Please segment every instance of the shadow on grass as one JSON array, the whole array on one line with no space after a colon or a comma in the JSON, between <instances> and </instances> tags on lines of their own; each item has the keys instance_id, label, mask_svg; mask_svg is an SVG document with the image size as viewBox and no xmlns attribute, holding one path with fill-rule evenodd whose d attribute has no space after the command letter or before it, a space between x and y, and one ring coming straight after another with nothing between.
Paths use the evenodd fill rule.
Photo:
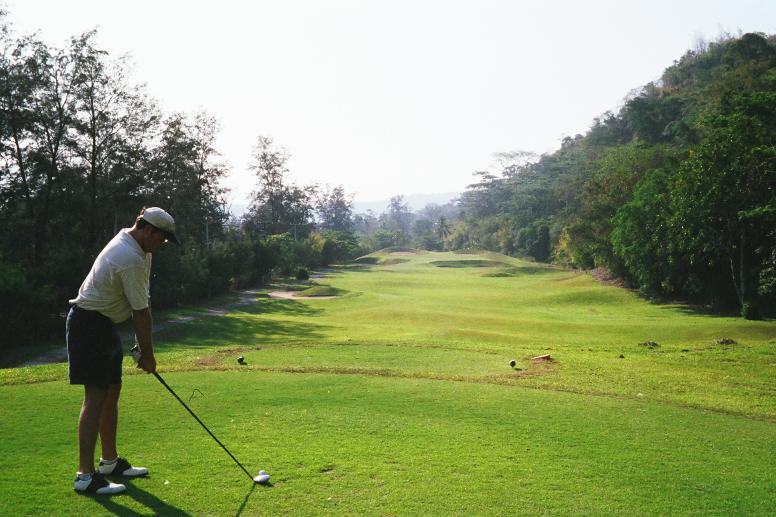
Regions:
<instances>
[{"instance_id":1,"label":"shadow on grass","mask_svg":"<svg viewBox=\"0 0 776 517\"><path fill-rule=\"evenodd\" d=\"M325 337L323 331L332 327L303 321L287 321L272 319L239 317L248 314L267 314L265 310L250 307L238 312L232 313L228 316L206 318L189 322L185 325L167 328L159 332L159 350L171 350L182 347L192 349L217 346L226 343L233 344L254 344L258 342L270 344L312 339L321 339ZM293 306L303 304L291 301L278 300L269 302L270 306L276 304L295 308L278 312L292 316L307 316L317 314L319 310L301 309Z\"/></svg>"},{"instance_id":2,"label":"shadow on grass","mask_svg":"<svg viewBox=\"0 0 776 517\"><path fill-rule=\"evenodd\" d=\"M324 309L313 307L307 304L289 299L276 299L268 298L258 300L254 303L239 308L232 312L236 314L242 313L254 315L265 314L279 314L293 316L314 316L322 313ZM310 289L309 285L306 289Z\"/></svg>"},{"instance_id":3,"label":"shadow on grass","mask_svg":"<svg viewBox=\"0 0 776 517\"><path fill-rule=\"evenodd\" d=\"M376 271L374 266L377 264L368 264L352 263L354 264L340 265L330 266L332 272L339 273L343 272L366 273Z\"/></svg>"},{"instance_id":4,"label":"shadow on grass","mask_svg":"<svg viewBox=\"0 0 776 517\"><path fill-rule=\"evenodd\" d=\"M652 304L660 306L659 309L678 313L688 316L701 316L711 318L736 318L742 323L772 322L776 321L774 318L764 317L758 320L748 320L742 317L740 313L737 309L722 309L706 306L686 304L682 302L671 301L663 302L652 300L647 300Z\"/></svg>"},{"instance_id":5,"label":"shadow on grass","mask_svg":"<svg viewBox=\"0 0 776 517\"><path fill-rule=\"evenodd\" d=\"M235 517L238 517L242 515L244 511L248 501L250 497L253 493L255 489L256 485L257 484L252 484L251 487L245 496L242 502L235 515Z\"/></svg>"},{"instance_id":6,"label":"shadow on grass","mask_svg":"<svg viewBox=\"0 0 776 517\"><path fill-rule=\"evenodd\" d=\"M484 274L481 276L488 277L512 277L524 275L536 275L556 273L559 271L553 268L537 266L516 266L514 267L507 267L502 271Z\"/></svg>"},{"instance_id":7,"label":"shadow on grass","mask_svg":"<svg viewBox=\"0 0 776 517\"><path fill-rule=\"evenodd\" d=\"M103 506L106 510L112 514L120 516L131 516L148 515L148 512L141 513L120 504L121 500L126 498L130 498L152 511L152 515L177 516L189 516L190 514L163 501L149 492L135 485L133 481L129 480L122 480L122 483L126 485L127 490L123 495L116 497L93 496L89 498Z\"/></svg>"},{"instance_id":8,"label":"shadow on grass","mask_svg":"<svg viewBox=\"0 0 776 517\"><path fill-rule=\"evenodd\" d=\"M460 268L483 267L481 268L490 267L497 267L506 265L504 262L491 260L477 259L472 259L468 260L445 260L428 262L431 265L443 268Z\"/></svg>"}]
</instances>

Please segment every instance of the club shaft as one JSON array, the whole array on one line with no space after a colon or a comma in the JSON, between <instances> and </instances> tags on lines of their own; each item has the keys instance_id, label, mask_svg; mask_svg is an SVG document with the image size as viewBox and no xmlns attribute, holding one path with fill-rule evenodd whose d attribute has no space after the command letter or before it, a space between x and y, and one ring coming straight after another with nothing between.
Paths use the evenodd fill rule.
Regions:
<instances>
[{"instance_id":1,"label":"club shaft","mask_svg":"<svg viewBox=\"0 0 776 517\"><path fill-rule=\"evenodd\" d=\"M157 372L152 372L153 374L159 381L180 403L192 416L207 432L236 463L245 473L253 481L253 476L248 471L226 447L207 427L193 411L188 406L161 377Z\"/></svg>"}]
</instances>

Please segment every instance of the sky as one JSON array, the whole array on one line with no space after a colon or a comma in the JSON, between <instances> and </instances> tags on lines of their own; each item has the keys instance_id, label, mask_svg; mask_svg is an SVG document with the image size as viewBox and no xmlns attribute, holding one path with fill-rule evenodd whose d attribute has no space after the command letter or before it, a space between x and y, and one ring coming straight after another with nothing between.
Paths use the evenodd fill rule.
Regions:
<instances>
[{"instance_id":1,"label":"sky","mask_svg":"<svg viewBox=\"0 0 776 517\"><path fill-rule=\"evenodd\" d=\"M97 44L114 56L130 54L135 82L144 83L165 113L205 111L217 117L221 128L216 145L232 171L225 181L232 204L246 203L256 183L247 166L258 135L269 136L290 153L290 177L299 184L341 185L359 201L382 200L398 194L461 192L473 181L474 171L498 171L493 153L520 150L541 154L556 151L563 137L586 132L594 118L609 110L616 112L630 92L660 77L663 70L702 40L714 40L722 33L776 32L776 0L531 1L507 0L258 0L254 1L102 0L5 0L9 18L18 34L37 32L45 42L64 47L70 37L98 27Z\"/></svg>"}]
</instances>

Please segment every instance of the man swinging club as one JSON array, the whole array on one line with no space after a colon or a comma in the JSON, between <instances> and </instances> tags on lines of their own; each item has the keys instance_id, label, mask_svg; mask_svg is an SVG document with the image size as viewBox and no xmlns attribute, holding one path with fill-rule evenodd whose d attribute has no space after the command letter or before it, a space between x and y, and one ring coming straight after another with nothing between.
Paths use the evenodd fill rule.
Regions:
<instances>
[{"instance_id":1,"label":"man swinging club","mask_svg":"<svg viewBox=\"0 0 776 517\"><path fill-rule=\"evenodd\" d=\"M120 493L126 490L126 485L108 482L103 476L116 476L128 478L146 476L148 472L147 468L133 467L126 459L119 457L116 444L118 413L118 403L121 387L123 350L114 325L132 318L137 342L140 352L138 367L149 373L155 372L156 366L152 336L152 318L149 303L149 282L152 253L169 240L178 243L173 218L161 208L152 207L142 210L132 228L121 230L101 251L80 288L77 297L70 301L71 307L66 320L66 334L70 384L84 384L84 398L78 422L79 466L73 488L80 493L108 495ZM94 467L94 454L98 434L100 438L102 452L98 472Z\"/></svg>"}]
</instances>

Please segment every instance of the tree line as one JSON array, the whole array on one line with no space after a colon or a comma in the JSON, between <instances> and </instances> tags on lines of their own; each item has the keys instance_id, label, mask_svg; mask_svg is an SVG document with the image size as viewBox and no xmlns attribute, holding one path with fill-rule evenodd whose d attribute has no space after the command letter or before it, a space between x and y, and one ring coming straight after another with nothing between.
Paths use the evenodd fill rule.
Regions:
<instances>
[{"instance_id":1,"label":"tree line","mask_svg":"<svg viewBox=\"0 0 776 517\"><path fill-rule=\"evenodd\" d=\"M652 299L682 299L718 310L736 309L749 319L776 313L776 37L755 33L738 37L725 36L687 52L664 71L660 79L630 94L617 114L609 112L594 120L587 134L564 138L560 150L539 157L520 152L501 154L503 166L500 174L482 173L460 198L461 217L452 228L448 248L483 248L586 269L604 267Z\"/></svg>"},{"instance_id":2,"label":"tree line","mask_svg":"<svg viewBox=\"0 0 776 517\"><path fill-rule=\"evenodd\" d=\"M341 187L297 186L286 181L288 154L268 137L257 137L251 167L256 177L256 188L249 213L237 221L228 213L221 181L229 169L215 147L218 121L206 112L165 114L141 84L133 83L128 58L111 56L96 45L96 30L74 37L62 48L48 45L35 35L14 35L4 14L0 22L0 209L0 325L3 329L0 348L26 344L63 332L61 315L102 248L121 228L131 226L142 206L161 206L174 215L182 246L171 246L155 257L151 293L153 305L158 308L195 300L267 281L272 273L305 274L299 270L353 258L364 252L353 230L352 198Z\"/></svg>"},{"instance_id":3,"label":"tree line","mask_svg":"<svg viewBox=\"0 0 776 517\"><path fill-rule=\"evenodd\" d=\"M257 136L249 166L256 182L248 212L238 219L227 211L226 192L220 182L230 170L214 145L220 127L215 117L205 112L167 114L132 77L128 57L113 57L98 47L96 30L71 38L63 48L47 45L36 35L15 36L4 13L0 17L0 190L0 327L0 349L27 344L62 334L62 315L100 250L121 228L130 226L143 206L162 206L174 216L182 246L169 246L154 258L151 298L154 308L163 308L265 283L275 274L307 277L309 269L349 260L389 245L412 245L439 250L448 227L443 218L455 207L428 207L424 214L413 214L398 195L383 214L353 214L353 198L342 186L298 185L289 181L289 153L268 136ZM443 232L434 229L441 219Z\"/></svg>"}]
</instances>

